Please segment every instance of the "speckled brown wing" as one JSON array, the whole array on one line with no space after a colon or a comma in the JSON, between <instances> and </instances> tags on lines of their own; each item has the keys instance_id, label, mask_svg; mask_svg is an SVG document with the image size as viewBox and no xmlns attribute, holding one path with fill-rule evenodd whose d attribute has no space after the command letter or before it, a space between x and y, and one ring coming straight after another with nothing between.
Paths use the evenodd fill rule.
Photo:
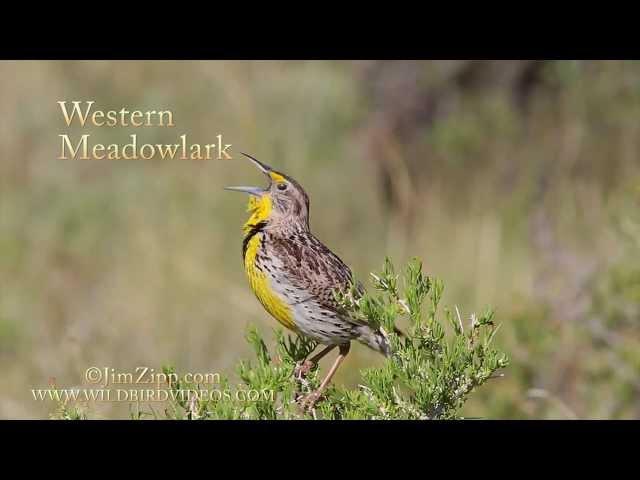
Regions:
<instances>
[{"instance_id":1,"label":"speckled brown wing","mask_svg":"<svg viewBox=\"0 0 640 480\"><path fill-rule=\"evenodd\" d=\"M297 232L284 236L275 236L271 239L270 246L282 263L282 273L290 284L308 294L308 298L303 300L313 300L325 308L343 315L347 313L342 311L333 294L334 289L343 290L349 287L352 277L352 273L348 266L336 255L310 233Z\"/></svg>"},{"instance_id":2,"label":"speckled brown wing","mask_svg":"<svg viewBox=\"0 0 640 480\"><path fill-rule=\"evenodd\" d=\"M291 309L293 320L299 332L325 345L343 345L356 340L385 355L389 356L391 351L386 335L379 330L371 327L366 321L354 318L340 307L334 296L334 290L344 290L350 285L352 274L350 270L340 259L309 232L292 230L272 232L265 230L265 253L258 257L270 279L270 285Z\"/></svg>"}]
</instances>

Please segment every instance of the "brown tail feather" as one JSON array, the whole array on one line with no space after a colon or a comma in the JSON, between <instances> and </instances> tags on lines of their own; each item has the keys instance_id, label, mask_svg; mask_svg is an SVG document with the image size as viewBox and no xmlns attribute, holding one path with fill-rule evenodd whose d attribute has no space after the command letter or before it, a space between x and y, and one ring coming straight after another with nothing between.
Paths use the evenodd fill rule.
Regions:
<instances>
[{"instance_id":1,"label":"brown tail feather","mask_svg":"<svg viewBox=\"0 0 640 480\"><path fill-rule=\"evenodd\" d=\"M364 325L359 328L360 336L357 340L372 349L381 353L387 357L390 357L392 353L390 343L384 331L380 330L375 330L368 325ZM404 333L396 327L394 327L394 333L402 337L407 337Z\"/></svg>"}]
</instances>

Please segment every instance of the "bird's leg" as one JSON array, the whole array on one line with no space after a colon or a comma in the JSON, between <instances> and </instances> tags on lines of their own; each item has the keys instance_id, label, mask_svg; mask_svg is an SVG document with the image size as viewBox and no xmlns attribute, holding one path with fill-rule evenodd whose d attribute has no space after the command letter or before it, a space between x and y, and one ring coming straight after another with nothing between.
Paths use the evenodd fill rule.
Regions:
<instances>
[{"instance_id":1,"label":"bird's leg","mask_svg":"<svg viewBox=\"0 0 640 480\"><path fill-rule=\"evenodd\" d=\"M303 409L312 409L322 394L326 389L338 368L350 350L350 343L347 343L339 345L339 354L331 368L322 382L319 388L304 399L301 405Z\"/></svg>"},{"instance_id":2,"label":"bird's leg","mask_svg":"<svg viewBox=\"0 0 640 480\"><path fill-rule=\"evenodd\" d=\"M338 345L330 345L321 351L310 359L305 360L302 364L296 366L294 372L295 378L304 378L310 371L319 361L321 359L334 349Z\"/></svg>"}]
</instances>

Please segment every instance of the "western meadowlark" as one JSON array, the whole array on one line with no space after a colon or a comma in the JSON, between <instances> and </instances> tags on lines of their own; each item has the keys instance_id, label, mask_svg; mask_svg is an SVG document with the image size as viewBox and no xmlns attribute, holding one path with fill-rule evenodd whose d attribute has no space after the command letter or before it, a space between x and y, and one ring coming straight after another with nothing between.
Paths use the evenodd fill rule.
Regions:
<instances>
[{"instance_id":1,"label":"western meadowlark","mask_svg":"<svg viewBox=\"0 0 640 480\"><path fill-rule=\"evenodd\" d=\"M303 400L303 407L312 408L328 385L339 366L349 352L351 340L356 340L385 355L390 356L390 344L384 331L352 318L339 305L334 296L334 290L346 291L352 280L352 273L347 265L312 234L309 227L309 198L301 185L292 178L271 168L249 155L245 154L270 180L267 188L239 186L225 188L250 194L248 209L250 217L243 227L242 255L250 286L264 308L280 323L296 333L310 338L327 347L299 367L303 375L335 347L339 347L339 354L320 386L316 391Z\"/></svg>"}]
</instances>

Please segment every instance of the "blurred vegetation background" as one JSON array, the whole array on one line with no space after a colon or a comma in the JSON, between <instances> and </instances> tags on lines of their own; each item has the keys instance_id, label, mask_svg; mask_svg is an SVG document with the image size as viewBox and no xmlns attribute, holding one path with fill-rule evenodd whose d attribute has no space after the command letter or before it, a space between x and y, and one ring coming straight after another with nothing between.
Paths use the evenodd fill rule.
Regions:
<instances>
[{"instance_id":1,"label":"blurred vegetation background","mask_svg":"<svg viewBox=\"0 0 640 480\"><path fill-rule=\"evenodd\" d=\"M379 268L386 254L399 264L416 255L424 260L426 272L445 280L445 304L457 305L463 315L494 305L501 328L496 342L513 360L503 377L483 387L464 408L467 416L495 418L638 418L640 407L640 62L558 61L152 62L0 62L0 143L3 149L0 171L0 418L47 418L55 405L32 400L31 388L46 388L52 377L60 388L81 385L88 366L112 367L122 371L171 363L182 372L226 372L250 352L244 338L247 326L255 323L266 336L274 324L250 292L241 264L241 226L245 219L245 197L221 190L224 185L265 183L261 175L236 152L245 151L299 180L311 197L311 229L352 267L360 279ZM214 143L219 132L232 146L232 161L59 161L60 133L91 133L96 142L125 144L131 132L147 143L174 143L182 132L197 143ZM95 100L100 109L173 110L176 128L66 128L57 100ZM356 386L359 367L382 361L375 354L357 346L336 379ZM128 417L127 404L96 404L92 417Z\"/></svg>"}]
</instances>

